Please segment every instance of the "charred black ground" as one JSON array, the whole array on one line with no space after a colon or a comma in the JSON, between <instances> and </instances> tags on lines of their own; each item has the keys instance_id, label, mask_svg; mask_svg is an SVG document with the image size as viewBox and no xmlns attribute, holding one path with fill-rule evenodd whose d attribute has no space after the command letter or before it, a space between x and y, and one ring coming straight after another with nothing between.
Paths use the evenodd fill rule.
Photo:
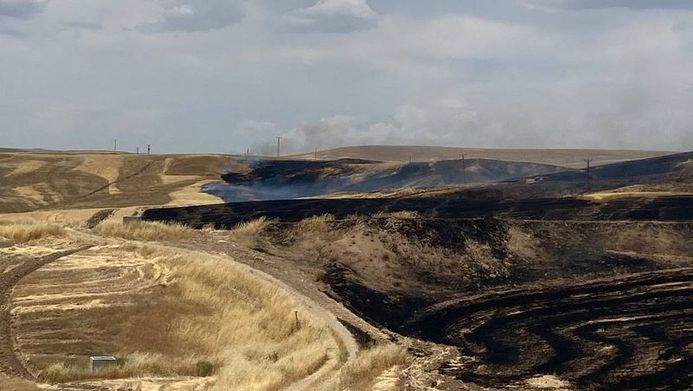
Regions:
<instances>
[{"instance_id":1,"label":"charred black ground","mask_svg":"<svg viewBox=\"0 0 693 391\"><path fill-rule=\"evenodd\" d=\"M404 335L458 348L460 357L438 367L440 374L484 387L526 389L528 379L541 375L554 375L576 389L625 389L678 390L691 389L693 355L693 197L678 188L690 189L691 153L603 167L587 173L578 171L537 176L509 183L384 198L297 199L147 210L143 219L181 223L196 227L233 228L236 224L262 217L276 220L255 238L254 248L290 260L322 283L325 292L371 323ZM314 162L303 166L286 185L315 180L332 168ZM254 187L258 171L277 178L271 165L226 181ZM648 185L610 192L613 196L596 198L581 194L636 183ZM354 326L348 325L365 347L372 341ZM334 219L303 220L329 213Z\"/></svg>"},{"instance_id":2,"label":"charred black ground","mask_svg":"<svg viewBox=\"0 0 693 391\"><path fill-rule=\"evenodd\" d=\"M542 175L574 170L552 165L522 162L510 162L486 159L451 160L430 162L389 163L355 159L344 159L327 161L289 160L277 160L239 161L234 165L235 169L222 175L223 183L211 184L205 187L205 191L220 197L229 202L256 200L269 200L313 196L336 192L368 192L407 187L414 188L426 188L474 183L491 183L517 179L537 175Z\"/></svg>"},{"instance_id":3,"label":"charred black ground","mask_svg":"<svg viewBox=\"0 0 693 391\"><path fill-rule=\"evenodd\" d=\"M241 222L251 220L262 216L288 222L295 222L314 215L329 213L340 219L353 214L369 215L379 212L390 212L411 211L419 213L427 218L446 219L489 217L499 217L523 219L572 220L639 220L684 221L693 220L693 196L672 196L653 198L626 198L597 203L575 198L510 199L506 200L462 198L394 198L360 199L313 199L247 202L174 208L152 209L145 211L142 217L146 220L177 222L199 228L205 225L213 225L218 228L230 228Z\"/></svg>"}]
</instances>

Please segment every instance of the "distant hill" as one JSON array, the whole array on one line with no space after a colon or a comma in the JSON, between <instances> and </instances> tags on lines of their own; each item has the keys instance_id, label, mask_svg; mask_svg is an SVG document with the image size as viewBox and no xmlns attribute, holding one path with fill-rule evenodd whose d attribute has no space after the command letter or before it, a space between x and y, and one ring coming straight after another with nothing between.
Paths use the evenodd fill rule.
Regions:
<instances>
[{"instance_id":1,"label":"distant hill","mask_svg":"<svg viewBox=\"0 0 693 391\"><path fill-rule=\"evenodd\" d=\"M206 187L207 191L228 201L283 199L321 195L338 192L367 192L406 188L427 188L467 184L491 183L537 175L561 172L567 168L543 164L520 162L512 162L484 159L473 159L407 163L391 162L380 162L357 159L343 159L330 161L312 160L279 160L269 160L251 161L245 166L238 164L236 168L221 176L227 184L211 184Z\"/></svg>"},{"instance_id":2,"label":"distant hill","mask_svg":"<svg viewBox=\"0 0 693 391\"><path fill-rule=\"evenodd\" d=\"M653 183L669 181L676 182L693 180L693 152L686 152L676 154L616 163L595 167L590 170L589 177L592 180L621 180L636 181L640 183ZM582 181L587 179L587 173L584 171L569 171L551 174L542 177L543 180L558 181Z\"/></svg>"},{"instance_id":3,"label":"distant hill","mask_svg":"<svg viewBox=\"0 0 693 391\"><path fill-rule=\"evenodd\" d=\"M141 205L160 205L172 203L182 204L214 202L219 200L207 194L200 193L200 188L206 183L217 180L229 157L220 155L154 155L72 151L59 152L53 151L6 151L0 151L0 213L29 211L40 208L93 208Z\"/></svg>"},{"instance_id":4,"label":"distant hill","mask_svg":"<svg viewBox=\"0 0 693 391\"><path fill-rule=\"evenodd\" d=\"M372 146L354 146L318 151L317 158L323 160L334 160L346 158L400 162L460 159L463 154L468 159L488 159L521 162L529 162L562 166L574 168L581 168L585 166L585 159L591 159L594 166L628 160L647 158L671 154L671 152L661 151L619 150L585 149L493 149L426 146L398 146L374 145ZM310 159L316 158L314 153L302 154L288 157Z\"/></svg>"}]
</instances>

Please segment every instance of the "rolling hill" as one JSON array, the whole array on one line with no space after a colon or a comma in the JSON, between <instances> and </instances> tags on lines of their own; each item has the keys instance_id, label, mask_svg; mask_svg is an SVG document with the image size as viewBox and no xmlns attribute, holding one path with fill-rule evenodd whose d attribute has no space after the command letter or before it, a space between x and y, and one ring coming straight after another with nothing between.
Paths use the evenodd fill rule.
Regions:
<instances>
[{"instance_id":1,"label":"rolling hill","mask_svg":"<svg viewBox=\"0 0 693 391\"><path fill-rule=\"evenodd\" d=\"M317 158L323 160L333 160L347 158L402 162L460 159L462 154L468 159L488 159L546 164L577 168L583 168L585 164L584 159L591 159L594 166L628 160L648 158L670 154L672 152L660 151L586 149L500 149L447 147L435 146L406 146L372 145L370 146L352 146L318 151ZM315 153L293 155L291 158L302 158L311 159L315 158Z\"/></svg>"},{"instance_id":2,"label":"rolling hill","mask_svg":"<svg viewBox=\"0 0 693 391\"><path fill-rule=\"evenodd\" d=\"M17 212L50 208L83 208L116 207L140 205L161 205L173 202L186 203L201 203L217 200L213 197L199 192L200 186L219 177L219 170L229 157L217 155L145 155L87 152L15 152L0 152L0 212Z\"/></svg>"},{"instance_id":3,"label":"rolling hill","mask_svg":"<svg viewBox=\"0 0 693 391\"><path fill-rule=\"evenodd\" d=\"M408 163L382 162L354 159L343 159L330 161L310 160L289 160L288 159L251 161L245 164L236 164L237 168L221 176L226 183L206 185L205 190L229 202L255 200L285 199L321 195L338 192L367 192L407 188L427 188L468 184L492 183L530 176L561 172L568 169L562 167L533 163L511 162L483 159L452 160Z\"/></svg>"}]
</instances>

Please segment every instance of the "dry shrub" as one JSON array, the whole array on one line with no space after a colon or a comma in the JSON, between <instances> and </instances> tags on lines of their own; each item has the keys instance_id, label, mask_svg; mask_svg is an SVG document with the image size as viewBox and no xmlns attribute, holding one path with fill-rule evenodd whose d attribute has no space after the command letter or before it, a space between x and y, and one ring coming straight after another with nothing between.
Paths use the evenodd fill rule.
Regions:
<instances>
[{"instance_id":1,"label":"dry shrub","mask_svg":"<svg viewBox=\"0 0 693 391\"><path fill-rule=\"evenodd\" d=\"M327 390L372 390L374 382L383 372L395 366L407 364L410 360L405 348L392 344L386 345L379 345L365 351L361 351L355 360L346 364L340 371L336 379L330 383L326 384L323 388Z\"/></svg>"},{"instance_id":2,"label":"dry shrub","mask_svg":"<svg viewBox=\"0 0 693 391\"><path fill-rule=\"evenodd\" d=\"M232 235L243 236L254 236L258 234L268 226L276 221L272 219L268 219L263 216L261 217L250 221L242 222L238 224L230 231Z\"/></svg>"},{"instance_id":3,"label":"dry shrub","mask_svg":"<svg viewBox=\"0 0 693 391\"><path fill-rule=\"evenodd\" d=\"M261 218L239 223L228 233L237 241L243 243L248 246L253 247L257 246L260 241L260 233L277 220L267 218L263 216Z\"/></svg>"},{"instance_id":4,"label":"dry shrub","mask_svg":"<svg viewBox=\"0 0 693 391\"><path fill-rule=\"evenodd\" d=\"M0 221L0 237L11 240L18 243L23 243L50 236L57 237L61 237L65 235L64 227L46 222L31 220L19 220L17 221Z\"/></svg>"},{"instance_id":5,"label":"dry shrub","mask_svg":"<svg viewBox=\"0 0 693 391\"><path fill-rule=\"evenodd\" d=\"M182 225L167 223L142 221L125 224L113 221L106 221L97 225L93 230L94 233L102 236L122 238L130 240L147 241L171 241L185 238L191 235L192 229Z\"/></svg>"},{"instance_id":6,"label":"dry shrub","mask_svg":"<svg viewBox=\"0 0 693 391\"><path fill-rule=\"evenodd\" d=\"M295 227L300 232L317 232L324 231L328 228L328 224L335 221L334 215L330 214L324 214L322 215L317 215L306 218L297 223Z\"/></svg>"},{"instance_id":7,"label":"dry shrub","mask_svg":"<svg viewBox=\"0 0 693 391\"><path fill-rule=\"evenodd\" d=\"M411 211L403 210L405 211L391 212L378 212L373 215L374 218L387 218L408 219L417 219L422 216L416 211Z\"/></svg>"},{"instance_id":8,"label":"dry shrub","mask_svg":"<svg viewBox=\"0 0 693 391\"><path fill-rule=\"evenodd\" d=\"M40 391L41 389L34 383L23 379L13 378L0 373L0 390L25 391Z\"/></svg>"}]
</instances>

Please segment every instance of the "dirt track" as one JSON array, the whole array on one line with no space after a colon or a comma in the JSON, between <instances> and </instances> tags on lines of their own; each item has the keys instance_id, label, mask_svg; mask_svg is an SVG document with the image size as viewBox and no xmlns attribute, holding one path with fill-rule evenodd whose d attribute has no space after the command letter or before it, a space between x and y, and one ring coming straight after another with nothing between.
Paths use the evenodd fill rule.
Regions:
<instances>
[{"instance_id":1,"label":"dirt track","mask_svg":"<svg viewBox=\"0 0 693 391\"><path fill-rule=\"evenodd\" d=\"M13 336L11 326L10 303L10 297L13 287L24 277L43 266L64 257L86 249L90 246L58 252L45 256L28 260L6 272L0 275L0 372L16 377L20 377L29 379L33 377L15 353Z\"/></svg>"},{"instance_id":2,"label":"dirt track","mask_svg":"<svg viewBox=\"0 0 693 391\"><path fill-rule=\"evenodd\" d=\"M499 386L521 381L537 374L555 374L570 381L579 388L640 389L685 390L693 384L693 338L690 333L693 322L693 268L635 274L619 279L606 279L568 286L541 289L515 290L480 296L462 298L432 306L406 327L409 331L430 340L458 346L469 361L464 365L445 368L448 373L460 379L488 386Z\"/></svg>"}]
</instances>

